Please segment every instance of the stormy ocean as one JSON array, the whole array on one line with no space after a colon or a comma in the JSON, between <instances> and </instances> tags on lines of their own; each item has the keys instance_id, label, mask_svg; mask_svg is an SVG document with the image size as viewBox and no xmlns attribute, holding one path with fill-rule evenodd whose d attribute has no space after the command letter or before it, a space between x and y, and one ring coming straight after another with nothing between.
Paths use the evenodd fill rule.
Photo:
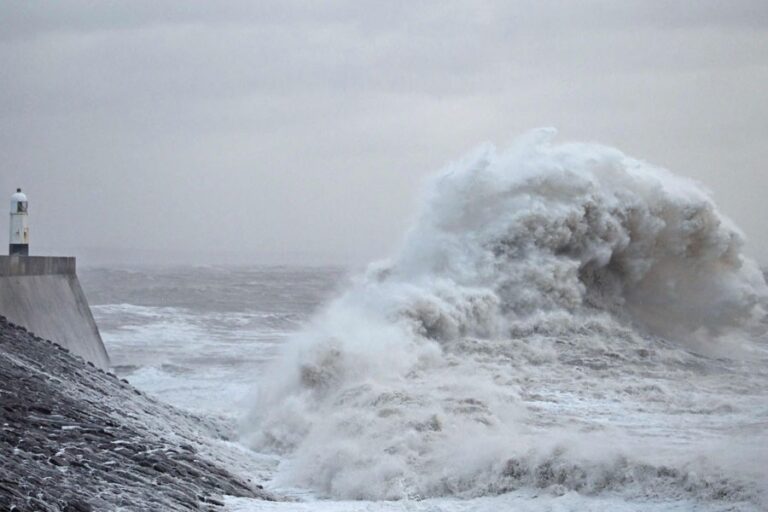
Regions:
<instances>
[{"instance_id":1,"label":"stormy ocean","mask_svg":"<svg viewBox=\"0 0 768 512\"><path fill-rule=\"evenodd\" d=\"M396 254L359 272L327 267L153 267L80 269L81 278L116 372L142 390L176 406L229 421L237 426L238 472L250 471L266 488L296 501L275 503L229 498L226 505L232 511L346 510L365 511L566 510L758 511L768 509L768 356L765 279L756 264L742 254L743 236L700 185L604 146L551 143L551 131L532 132L502 151L485 145L443 170L426 185L420 210Z\"/></svg>"}]
</instances>

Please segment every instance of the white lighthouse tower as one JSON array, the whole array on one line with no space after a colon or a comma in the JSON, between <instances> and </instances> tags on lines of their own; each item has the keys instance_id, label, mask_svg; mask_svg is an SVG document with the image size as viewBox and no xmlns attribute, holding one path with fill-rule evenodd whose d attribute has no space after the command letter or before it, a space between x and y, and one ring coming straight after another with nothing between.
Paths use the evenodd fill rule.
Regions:
<instances>
[{"instance_id":1,"label":"white lighthouse tower","mask_svg":"<svg viewBox=\"0 0 768 512\"><path fill-rule=\"evenodd\" d=\"M9 254L12 255L29 256L29 237L28 214L28 201L26 196L19 187L16 192L11 196L10 225Z\"/></svg>"}]
</instances>

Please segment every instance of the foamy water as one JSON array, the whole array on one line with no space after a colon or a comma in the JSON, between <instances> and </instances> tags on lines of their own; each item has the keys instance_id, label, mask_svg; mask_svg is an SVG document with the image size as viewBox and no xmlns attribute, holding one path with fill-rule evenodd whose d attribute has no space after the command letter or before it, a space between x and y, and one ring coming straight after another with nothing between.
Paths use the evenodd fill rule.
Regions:
<instances>
[{"instance_id":1,"label":"foamy water","mask_svg":"<svg viewBox=\"0 0 768 512\"><path fill-rule=\"evenodd\" d=\"M291 333L296 331L324 301L343 278L343 271L334 268L234 267L137 267L117 269L83 269L80 274L115 371L138 387L174 405L195 411L239 418L249 407L248 402L265 363L275 358L279 347Z\"/></svg>"},{"instance_id":2,"label":"foamy water","mask_svg":"<svg viewBox=\"0 0 768 512\"><path fill-rule=\"evenodd\" d=\"M221 446L236 471L264 482L268 488L296 497L300 503L265 503L229 498L229 510L366 510L370 511L563 510L766 510L768 441L768 355L765 332L766 286L755 264L742 254L743 237L699 185L600 145L554 145L551 131L538 131L500 152L487 144L437 174L426 186L421 212L392 260L374 264L349 285L339 270L271 268L102 270L84 274L84 283L114 363L134 384L176 405L240 421L242 436L239 445Z\"/></svg>"},{"instance_id":3,"label":"foamy water","mask_svg":"<svg viewBox=\"0 0 768 512\"><path fill-rule=\"evenodd\" d=\"M503 152L486 145L438 174L428 185L421 213L392 261L375 265L292 340L261 382L253 412L243 424L244 441L251 447L283 456L274 481L285 487L313 489L321 497L337 499L394 500L454 497L471 498L535 489L551 497L575 492L588 496L618 495L630 502L716 501L764 507L767 405L764 307L767 287L757 266L741 254L743 236L696 183L598 145L553 145L551 130L531 133Z\"/></svg>"}]
</instances>

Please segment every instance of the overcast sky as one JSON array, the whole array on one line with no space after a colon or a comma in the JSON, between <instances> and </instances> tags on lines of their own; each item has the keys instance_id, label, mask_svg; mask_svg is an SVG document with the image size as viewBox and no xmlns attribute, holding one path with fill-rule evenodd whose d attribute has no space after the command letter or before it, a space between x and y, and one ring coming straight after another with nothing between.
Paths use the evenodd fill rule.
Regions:
<instances>
[{"instance_id":1,"label":"overcast sky","mask_svg":"<svg viewBox=\"0 0 768 512\"><path fill-rule=\"evenodd\" d=\"M539 126L556 126L562 140L598 141L705 183L721 206L748 234L750 253L768 264L768 4L765 0L665 2L641 1L294 2L295 1L3 1L0 5L0 193L9 195L20 185L30 197L33 252L75 254L84 262L240 262L360 263L389 254L409 222L423 177L485 140L503 146L517 134ZM7 214L0 227L7 233Z\"/></svg>"}]
</instances>

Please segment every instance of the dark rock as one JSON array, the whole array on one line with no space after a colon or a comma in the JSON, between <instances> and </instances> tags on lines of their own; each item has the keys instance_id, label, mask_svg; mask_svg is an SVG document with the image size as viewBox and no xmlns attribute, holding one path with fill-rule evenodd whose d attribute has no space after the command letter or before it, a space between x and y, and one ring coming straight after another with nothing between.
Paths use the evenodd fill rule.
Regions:
<instances>
[{"instance_id":1,"label":"dark rock","mask_svg":"<svg viewBox=\"0 0 768 512\"><path fill-rule=\"evenodd\" d=\"M32 412L37 412L43 414L51 414L52 410L48 407L41 405L32 405L29 410Z\"/></svg>"},{"instance_id":2,"label":"dark rock","mask_svg":"<svg viewBox=\"0 0 768 512\"><path fill-rule=\"evenodd\" d=\"M49 463L54 465L57 466L64 466L68 465L68 462L63 457L55 456L54 457L50 457L48 460Z\"/></svg>"},{"instance_id":3,"label":"dark rock","mask_svg":"<svg viewBox=\"0 0 768 512\"><path fill-rule=\"evenodd\" d=\"M93 512L93 507L88 503L78 499L76 499L68 502L66 506L63 508L63 512Z\"/></svg>"}]
</instances>

